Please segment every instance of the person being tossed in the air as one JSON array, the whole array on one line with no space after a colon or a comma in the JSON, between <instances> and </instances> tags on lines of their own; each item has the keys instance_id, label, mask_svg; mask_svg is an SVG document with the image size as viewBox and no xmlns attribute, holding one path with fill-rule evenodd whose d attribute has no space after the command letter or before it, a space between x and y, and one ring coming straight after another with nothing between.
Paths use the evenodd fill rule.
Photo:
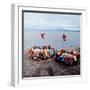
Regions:
<instances>
[{"instance_id":1,"label":"person being tossed in the air","mask_svg":"<svg viewBox=\"0 0 90 90\"><path fill-rule=\"evenodd\" d=\"M63 41L66 41L67 36L64 34L62 36Z\"/></svg>"}]
</instances>

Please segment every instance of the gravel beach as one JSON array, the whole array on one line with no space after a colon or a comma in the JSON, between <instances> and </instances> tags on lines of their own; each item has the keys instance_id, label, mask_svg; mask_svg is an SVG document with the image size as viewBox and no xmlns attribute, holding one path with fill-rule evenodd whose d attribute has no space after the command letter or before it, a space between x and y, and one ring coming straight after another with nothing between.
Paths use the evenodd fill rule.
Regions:
<instances>
[{"instance_id":1,"label":"gravel beach","mask_svg":"<svg viewBox=\"0 0 90 90\"><path fill-rule=\"evenodd\" d=\"M80 75L80 63L78 63L74 65L66 65L62 63L59 63L52 59L44 60L32 60L25 58L24 59L23 66L24 64L23 69L23 77L36 77L51 76L55 76L70 75Z\"/></svg>"}]
</instances>

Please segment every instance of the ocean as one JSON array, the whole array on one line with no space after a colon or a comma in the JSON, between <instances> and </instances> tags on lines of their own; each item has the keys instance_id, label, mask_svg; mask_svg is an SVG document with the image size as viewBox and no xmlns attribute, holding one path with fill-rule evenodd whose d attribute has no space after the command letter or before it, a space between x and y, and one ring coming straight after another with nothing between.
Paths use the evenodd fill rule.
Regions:
<instances>
[{"instance_id":1,"label":"ocean","mask_svg":"<svg viewBox=\"0 0 90 90\"><path fill-rule=\"evenodd\" d=\"M48 45L52 45L50 46L56 49L67 48L68 49L72 48L76 48L80 47L80 31L76 30L73 31L69 30L25 30L24 33L24 49L29 48L33 46L37 46ZM63 41L62 36L64 34L67 36L66 41ZM41 33L45 33L45 38L44 41L41 37Z\"/></svg>"}]
</instances>

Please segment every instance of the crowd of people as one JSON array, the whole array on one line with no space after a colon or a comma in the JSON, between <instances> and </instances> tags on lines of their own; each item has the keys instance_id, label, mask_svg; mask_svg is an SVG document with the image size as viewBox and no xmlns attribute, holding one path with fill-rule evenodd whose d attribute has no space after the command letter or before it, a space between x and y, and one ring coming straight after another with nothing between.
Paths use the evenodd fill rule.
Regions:
<instances>
[{"instance_id":1,"label":"crowd of people","mask_svg":"<svg viewBox=\"0 0 90 90\"><path fill-rule=\"evenodd\" d=\"M31 59L37 59L35 60L40 59L45 60L46 59L50 59L52 55L53 55L55 51L54 52L54 48L51 48L50 44L49 46L40 46L42 47L38 46L34 46L28 49L26 55Z\"/></svg>"},{"instance_id":2,"label":"crowd of people","mask_svg":"<svg viewBox=\"0 0 90 90\"><path fill-rule=\"evenodd\" d=\"M62 49L57 51L56 54L56 59L55 60L62 63L69 64L71 65L80 61L80 48L79 48L76 50L72 49L74 50L66 50Z\"/></svg>"},{"instance_id":3,"label":"crowd of people","mask_svg":"<svg viewBox=\"0 0 90 90\"><path fill-rule=\"evenodd\" d=\"M75 50L76 49L68 50L70 49L64 50L66 49L55 50L53 47L52 49L50 45L48 46L44 46L40 47L38 46L34 46L31 48L29 48L26 54L29 58L30 59L36 60L34 59L38 60L39 59L44 60L48 59L46 60L50 59L54 59L55 61L63 63L72 65L74 63L79 61L80 59L80 48L79 48Z\"/></svg>"}]
</instances>

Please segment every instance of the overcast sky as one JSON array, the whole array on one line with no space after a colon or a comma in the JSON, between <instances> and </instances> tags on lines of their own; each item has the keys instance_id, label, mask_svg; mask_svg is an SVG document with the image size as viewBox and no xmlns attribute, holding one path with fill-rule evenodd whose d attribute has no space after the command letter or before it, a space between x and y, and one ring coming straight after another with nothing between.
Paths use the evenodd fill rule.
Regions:
<instances>
[{"instance_id":1,"label":"overcast sky","mask_svg":"<svg viewBox=\"0 0 90 90\"><path fill-rule=\"evenodd\" d=\"M27 29L31 30L35 29L44 30L49 30L47 29L53 30L60 29L75 30L80 30L80 15L76 15L66 14L54 14L40 13L33 13L25 12L24 15L24 25L25 31Z\"/></svg>"}]
</instances>

